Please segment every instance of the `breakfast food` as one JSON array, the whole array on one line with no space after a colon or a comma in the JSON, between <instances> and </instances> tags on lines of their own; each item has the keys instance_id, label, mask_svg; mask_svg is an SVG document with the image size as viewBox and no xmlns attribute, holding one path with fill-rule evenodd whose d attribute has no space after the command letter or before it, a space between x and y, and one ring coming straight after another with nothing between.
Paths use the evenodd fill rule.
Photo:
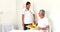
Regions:
<instances>
[{"instance_id":1,"label":"breakfast food","mask_svg":"<svg viewBox=\"0 0 60 32\"><path fill-rule=\"evenodd\" d=\"M33 23L32 24L32 25L25 26L28 28L33 29L37 29L39 27L37 26Z\"/></svg>"}]
</instances>

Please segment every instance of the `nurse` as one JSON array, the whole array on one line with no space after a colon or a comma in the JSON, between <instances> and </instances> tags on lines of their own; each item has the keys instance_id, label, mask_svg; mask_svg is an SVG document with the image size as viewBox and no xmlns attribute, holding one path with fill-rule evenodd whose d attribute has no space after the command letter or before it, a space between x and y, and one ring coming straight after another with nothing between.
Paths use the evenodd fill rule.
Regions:
<instances>
[{"instance_id":1,"label":"nurse","mask_svg":"<svg viewBox=\"0 0 60 32\"><path fill-rule=\"evenodd\" d=\"M22 11L22 24L24 28L24 30L25 30L29 29L25 26L30 25L34 22L35 24L35 15L33 10L31 8L30 10L31 3L30 2L26 2L26 9L25 7Z\"/></svg>"},{"instance_id":2,"label":"nurse","mask_svg":"<svg viewBox=\"0 0 60 32\"><path fill-rule=\"evenodd\" d=\"M43 31L47 32L47 31L49 28L48 18L46 17L45 16L45 10L41 9L39 12L38 16L39 14L39 16L37 20L38 26L38 30L40 30L41 32L45 32Z\"/></svg>"}]
</instances>

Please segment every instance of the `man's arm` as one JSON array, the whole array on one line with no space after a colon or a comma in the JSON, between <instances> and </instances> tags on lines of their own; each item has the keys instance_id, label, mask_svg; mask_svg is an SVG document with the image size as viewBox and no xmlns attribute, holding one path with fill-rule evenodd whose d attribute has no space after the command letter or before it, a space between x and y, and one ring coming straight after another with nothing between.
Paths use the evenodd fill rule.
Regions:
<instances>
[{"instance_id":1,"label":"man's arm","mask_svg":"<svg viewBox=\"0 0 60 32\"><path fill-rule=\"evenodd\" d=\"M22 14L22 26L24 26L24 14Z\"/></svg>"},{"instance_id":2,"label":"man's arm","mask_svg":"<svg viewBox=\"0 0 60 32\"><path fill-rule=\"evenodd\" d=\"M38 30L45 30L49 29L49 25L45 26L47 27L41 28L39 26Z\"/></svg>"}]
</instances>

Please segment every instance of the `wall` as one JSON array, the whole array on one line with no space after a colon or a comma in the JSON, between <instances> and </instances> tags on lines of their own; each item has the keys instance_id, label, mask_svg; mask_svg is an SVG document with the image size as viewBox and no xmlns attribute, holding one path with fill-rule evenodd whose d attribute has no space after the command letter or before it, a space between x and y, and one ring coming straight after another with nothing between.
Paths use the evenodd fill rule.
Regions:
<instances>
[{"instance_id":1,"label":"wall","mask_svg":"<svg viewBox=\"0 0 60 32\"><path fill-rule=\"evenodd\" d=\"M60 32L60 27L59 29L60 25L59 27L60 21L60 3L59 5L60 1L60 0L50 0L51 6L50 17L51 18L54 25L54 32Z\"/></svg>"},{"instance_id":2,"label":"wall","mask_svg":"<svg viewBox=\"0 0 60 32\"><path fill-rule=\"evenodd\" d=\"M4 24L13 24L15 26L15 30L17 27L17 19L16 15L17 17L16 10L16 0L0 0L0 28L1 28L1 25ZM1 32L1 29L0 30L0 32Z\"/></svg>"}]
</instances>

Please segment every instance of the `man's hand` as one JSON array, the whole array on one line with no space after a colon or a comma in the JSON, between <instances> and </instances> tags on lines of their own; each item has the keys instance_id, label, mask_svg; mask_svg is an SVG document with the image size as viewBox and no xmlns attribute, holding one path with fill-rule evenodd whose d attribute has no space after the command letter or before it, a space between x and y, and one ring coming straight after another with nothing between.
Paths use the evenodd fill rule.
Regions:
<instances>
[{"instance_id":1,"label":"man's hand","mask_svg":"<svg viewBox=\"0 0 60 32\"><path fill-rule=\"evenodd\" d=\"M45 28L38 28L38 30L48 30Z\"/></svg>"},{"instance_id":2,"label":"man's hand","mask_svg":"<svg viewBox=\"0 0 60 32\"><path fill-rule=\"evenodd\" d=\"M49 29L49 25L47 25L47 26L43 28L39 27L38 26L38 30L48 30Z\"/></svg>"}]
</instances>

